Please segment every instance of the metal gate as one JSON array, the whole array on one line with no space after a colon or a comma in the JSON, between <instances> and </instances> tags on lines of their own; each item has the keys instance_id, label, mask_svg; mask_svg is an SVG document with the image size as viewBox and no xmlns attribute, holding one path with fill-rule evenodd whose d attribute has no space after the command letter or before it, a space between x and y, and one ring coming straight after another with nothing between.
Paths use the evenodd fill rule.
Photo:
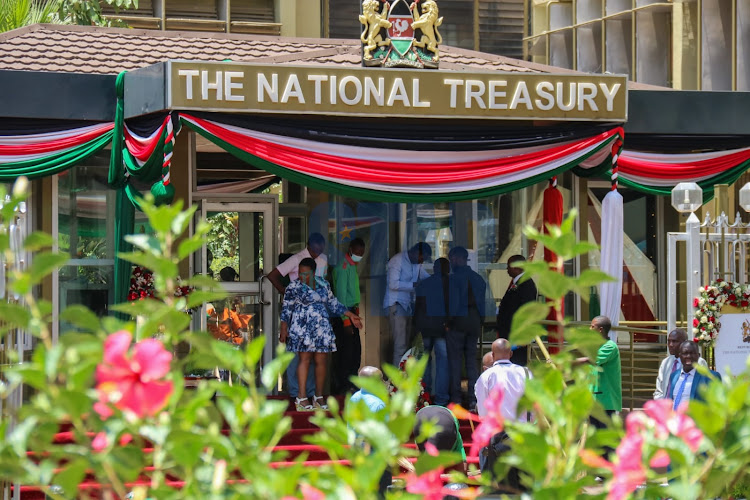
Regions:
<instances>
[{"instance_id":1,"label":"metal gate","mask_svg":"<svg viewBox=\"0 0 750 500\"><path fill-rule=\"evenodd\" d=\"M669 332L677 326L678 313L683 311L690 335L694 298L699 295L699 288L717 280L724 280L743 285L748 283L748 260L750 240L749 224L742 223L739 212L737 212L733 223L729 224L729 219L723 212L713 221L708 213L702 223L693 213L687 219L685 232L669 232L667 236L667 327ZM682 247L684 247L684 280L679 280L678 272ZM681 297L677 286L684 283L683 309L677 307Z\"/></svg>"}]
</instances>

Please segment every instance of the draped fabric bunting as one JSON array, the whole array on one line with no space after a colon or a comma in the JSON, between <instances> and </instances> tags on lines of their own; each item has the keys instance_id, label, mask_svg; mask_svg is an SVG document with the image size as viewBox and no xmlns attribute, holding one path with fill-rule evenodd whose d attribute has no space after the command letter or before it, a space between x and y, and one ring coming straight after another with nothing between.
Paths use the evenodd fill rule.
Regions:
<instances>
[{"instance_id":1,"label":"draped fabric bunting","mask_svg":"<svg viewBox=\"0 0 750 500\"><path fill-rule=\"evenodd\" d=\"M121 253L130 251L131 247L125 240L125 236L134 232L135 210L142 196L130 180L134 179L146 183L152 183L151 190L157 204L170 203L174 196L174 189L170 181L170 167L175 136L179 130L179 121L170 114L158 117L156 122L148 118L141 122L126 124L124 118L124 82L125 72L121 72L116 78L116 93L117 97L108 180L109 187L117 190L117 214L115 225L114 303L122 303L126 301L131 267L130 263L118 257ZM173 127L173 120L177 121L178 127Z\"/></svg>"},{"instance_id":2,"label":"draped fabric bunting","mask_svg":"<svg viewBox=\"0 0 750 500\"><path fill-rule=\"evenodd\" d=\"M113 126L112 122L41 133L14 135L0 135L0 182L12 181L22 175L32 178L43 177L61 172L85 160L102 149L111 141Z\"/></svg>"},{"instance_id":3,"label":"draped fabric bunting","mask_svg":"<svg viewBox=\"0 0 750 500\"><path fill-rule=\"evenodd\" d=\"M551 145L514 148L463 151L414 151L330 143L267 133L182 114L181 119L197 132L244 161L278 176L319 189L371 200L399 202L410 201L446 201L472 199L519 189L575 167L607 147L622 134L622 129L617 127L591 137ZM364 138L361 143L368 144Z\"/></svg>"},{"instance_id":4,"label":"draped fabric bunting","mask_svg":"<svg viewBox=\"0 0 750 500\"><path fill-rule=\"evenodd\" d=\"M600 284L600 308L601 314L609 318L613 326L619 325L619 320L621 307L623 276L623 265L624 221L623 198L617 189L620 176L622 155L620 156L622 142L618 139L612 147L612 157L611 190L604 198L602 205L601 232L601 258L600 269L613 277L615 281ZM610 339L616 341L616 332L610 331Z\"/></svg>"},{"instance_id":5,"label":"draped fabric bunting","mask_svg":"<svg viewBox=\"0 0 750 500\"><path fill-rule=\"evenodd\" d=\"M563 218L563 195L557 187L557 177L553 177L550 181L548 186L543 193L543 230L545 234L549 234L548 226L560 226ZM559 353L563 340L562 327L552 326L548 326L549 348L549 353L554 354ZM556 264L557 260L557 255L545 247L544 252L544 262ZM553 321L556 319L554 310L551 310L547 319ZM564 317L564 310L560 312ZM560 269L561 273L565 270Z\"/></svg>"},{"instance_id":6,"label":"draped fabric bunting","mask_svg":"<svg viewBox=\"0 0 750 500\"><path fill-rule=\"evenodd\" d=\"M619 179L624 185L645 193L668 196L674 186L680 182L696 181L703 190L705 199L713 196L713 185L718 184L732 184L750 167L750 148L722 151L669 154L634 151L625 149L619 159Z\"/></svg>"}]
</instances>

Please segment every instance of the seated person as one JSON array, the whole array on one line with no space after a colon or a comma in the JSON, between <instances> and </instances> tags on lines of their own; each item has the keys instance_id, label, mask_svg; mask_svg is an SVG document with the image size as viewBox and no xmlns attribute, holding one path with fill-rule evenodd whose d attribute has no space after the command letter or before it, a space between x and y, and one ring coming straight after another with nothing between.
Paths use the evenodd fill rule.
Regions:
<instances>
[{"instance_id":1,"label":"seated person","mask_svg":"<svg viewBox=\"0 0 750 500\"><path fill-rule=\"evenodd\" d=\"M459 429L459 422L449 409L438 405L433 405L422 408L416 413L416 420L413 432L413 436L418 437L421 431L421 426L423 422L431 421L441 428L439 431L425 441L416 443L420 452L425 452L425 444L428 442L435 446L438 451L443 451L459 453L462 459L462 462L446 469L446 472L453 470L457 470L466 474L466 456L462 439Z\"/></svg>"}]
</instances>

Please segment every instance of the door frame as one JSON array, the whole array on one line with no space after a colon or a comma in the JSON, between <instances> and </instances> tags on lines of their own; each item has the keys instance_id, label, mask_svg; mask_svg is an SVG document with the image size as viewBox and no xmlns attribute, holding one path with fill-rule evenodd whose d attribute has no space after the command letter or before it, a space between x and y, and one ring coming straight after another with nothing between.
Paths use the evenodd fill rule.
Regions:
<instances>
[{"instance_id":1,"label":"door frame","mask_svg":"<svg viewBox=\"0 0 750 500\"><path fill-rule=\"evenodd\" d=\"M272 285L266 276L277 266L278 256L278 236L279 204L277 195L247 194L215 194L193 193L194 203L198 204L197 216L204 220L208 212L229 212L262 213L265 221L272 221L268 223L264 222L264 228L268 227L273 230L264 231L262 246L264 259L263 272L255 282L223 283L224 288L231 293L241 293L251 295L260 295L261 313L262 313L260 333L267 337L262 361L264 365L273 359L278 340L278 302ZM198 273L207 274L207 248L205 241L200 251L201 269L196 269L196 258L190 259L191 275ZM204 303L200 317L199 327L202 332L207 329Z\"/></svg>"}]
</instances>

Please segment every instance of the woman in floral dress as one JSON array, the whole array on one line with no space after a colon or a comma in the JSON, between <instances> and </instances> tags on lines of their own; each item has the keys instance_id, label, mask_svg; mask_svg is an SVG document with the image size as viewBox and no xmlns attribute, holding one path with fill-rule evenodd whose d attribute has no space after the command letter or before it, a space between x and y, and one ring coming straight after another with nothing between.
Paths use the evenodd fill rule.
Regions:
<instances>
[{"instance_id":1,"label":"woman in floral dress","mask_svg":"<svg viewBox=\"0 0 750 500\"><path fill-rule=\"evenodd\" d=\"M332 292L330 286L323 278L315 276L316 264L313 258L304 258L299 265L299 278L288 285L284 297L281 315L280 341L287 344L288 351L299 353L300 359L297 369L297 377L300 382L298 394L295 403L298 411L310 411L317 407L328 409L322 394L326 373L328 353L336 350L335 337L329 319L329 314L336 316L347 315L358 329L363 327L360 318L338 301ZM314 356L315 362L315 380L316 392L312 403L305 395L305 381L307 377L310 363Z\"/></svg>"}]
</instances>

